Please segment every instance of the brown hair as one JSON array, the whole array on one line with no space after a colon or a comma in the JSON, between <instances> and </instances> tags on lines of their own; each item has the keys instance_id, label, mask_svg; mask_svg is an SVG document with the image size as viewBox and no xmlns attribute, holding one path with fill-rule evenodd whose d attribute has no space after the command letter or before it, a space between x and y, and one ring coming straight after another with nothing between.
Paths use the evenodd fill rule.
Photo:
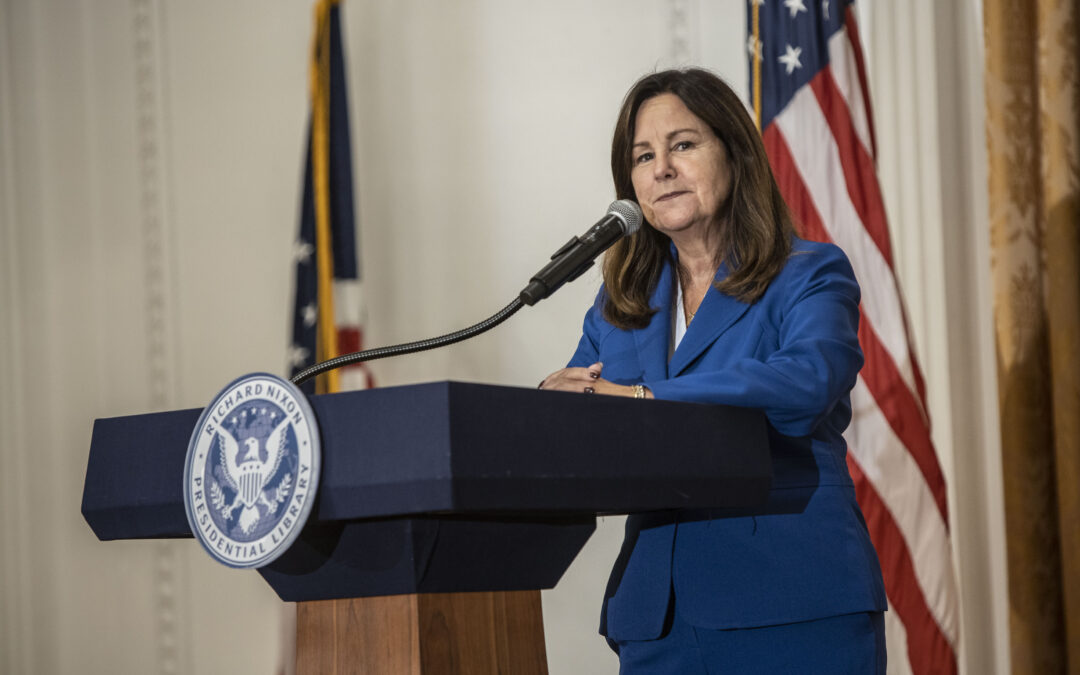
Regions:
<instances>
[{"instance_id":1,"label":"brown hair","mask_svg":"<svg viewBox=\"0 0 1080 675\"><path fill-rule=\"evenodd\" d=\"M679 97L689 110L709 126L725 147L731 172L731 192L721 208L715 264L726 263L731 273L714 288L747 303L754 302L762 296L772 279L781 271L791 251L792 220L771 171L761 137L738 95L724 82L709 71L694 68L653 73L638 80L623 100L612 142L611 167L617 199L636 199L631 177L632 155L637 113L644 101L668 92ZM665 261L670 260L669 238L646 222L635 234L618 241L606 254L603 266L606 297L602 307L605 320L621 328L643 328L657 310L648 305Z\"/></svg>"}]
</instances>

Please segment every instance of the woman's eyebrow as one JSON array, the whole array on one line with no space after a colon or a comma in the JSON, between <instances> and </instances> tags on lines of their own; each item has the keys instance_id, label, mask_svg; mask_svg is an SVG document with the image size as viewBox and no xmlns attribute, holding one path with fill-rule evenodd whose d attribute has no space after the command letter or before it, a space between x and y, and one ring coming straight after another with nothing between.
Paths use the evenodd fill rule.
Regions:
<instances>
[{"instance_id":1,"label":"woman's eyebrow","mask_svg":"<svg viewBox=\"0 0 1080 675\"><path fill-rule=\"evenodd\" d=\"M666 139L670 140L672 138L682 133L698 133L697 129L689 128L683 128L681 129L673 130L666 135ZM638 141L632 145L632 148L636 148L639 146L648 146L650 145L648 141Z\"/></svg>"}]
</instances>

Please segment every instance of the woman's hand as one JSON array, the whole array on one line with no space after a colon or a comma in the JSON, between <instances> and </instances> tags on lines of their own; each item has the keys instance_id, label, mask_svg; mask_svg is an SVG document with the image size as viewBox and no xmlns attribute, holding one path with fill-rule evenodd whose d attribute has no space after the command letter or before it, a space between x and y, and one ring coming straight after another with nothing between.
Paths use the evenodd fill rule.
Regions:
<instances>
[{"instance_id":1,"label":"woman's hand","mask_svg":"<svg viewBox=\"0 0 1080 675\"><path fill-rule=\"evenodd\" d=\"M619 396L634 397L635 393L634 387L616 384L601 378L603 363L597 362L585 368L564 368L549 375L540 384L539 389L585 393L596 393ZM651 392L646 391L646 396L651 397Z\"/></svg>"}]
</instances>

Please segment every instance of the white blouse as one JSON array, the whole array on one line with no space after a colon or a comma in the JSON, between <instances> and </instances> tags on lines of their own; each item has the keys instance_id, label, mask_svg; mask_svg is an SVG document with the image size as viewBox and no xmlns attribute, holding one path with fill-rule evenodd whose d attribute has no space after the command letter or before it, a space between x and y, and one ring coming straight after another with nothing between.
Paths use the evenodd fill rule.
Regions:
<instances>
[{"instance_id":1,"label":"white blouse","mask_svg":"<svg viewBox=\"0 0 1080 675\"><path fill-rule=\"evenodd\" d=\"M669 360L678 346L686 332L687 326L681 281L677 281L676 285L677 289L677 294L673 314L673 338L671 341L671 347L669 351Z\"/></svg>"}]
</instances>

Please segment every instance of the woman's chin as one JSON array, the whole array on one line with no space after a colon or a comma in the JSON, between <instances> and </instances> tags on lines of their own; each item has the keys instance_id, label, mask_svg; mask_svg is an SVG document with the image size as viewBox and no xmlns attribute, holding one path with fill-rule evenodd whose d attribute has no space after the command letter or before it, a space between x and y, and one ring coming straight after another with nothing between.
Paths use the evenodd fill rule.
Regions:
<instances>
[{"instance_id":1,"label":"woman's chin","mask_svg":"<svg viewBox=\"0 0 1080 675\"><path fill-rule=\"evenodd\" d=\"M682 218L672 218L658 219L658 221L654 226L656 229L670 237L676 237L693 232L698 222L695 218L684 217Z\"/></svg>"}]
</instances>

